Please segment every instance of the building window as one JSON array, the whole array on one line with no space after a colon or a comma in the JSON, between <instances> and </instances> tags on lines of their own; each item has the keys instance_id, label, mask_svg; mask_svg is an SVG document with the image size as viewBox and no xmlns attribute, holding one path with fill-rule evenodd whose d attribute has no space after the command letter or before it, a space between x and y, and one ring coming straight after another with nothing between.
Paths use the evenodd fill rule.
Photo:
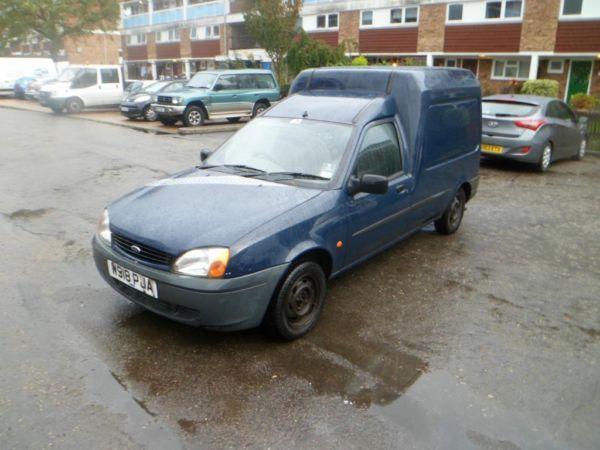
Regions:
<instances>
[{"instance_id":1,"label":"building window","mask_svg":"<svg viewBox=\"0 0 600 450\"><path fill-rule=\"evenodd\" d=\"M521 16L522 4L522 0L508 0L505 4L504 18L520 18Z\"/></svg>"},{"instance_id":2,"label":"building window","mask_svg":"<svg viewBox=\"0 0 600 450\"><path fill-rule=\"evenodd\" d=\"M493 65L492 79L527 79L529 74L529 68L530 64L529 61L521 60L499 60L494 60Z\"/></svg>"},{"instance_id":3,"label":"building window","mask_svg":"<svg viewBox=\"0 0 600 450\"><path fill-rule=\"evenodd\" d=\"M123 15L127 17L134 15L144 14L148 12L148 1L138 1L130 3L123 5Z\"/></svg>"},{"instance_id":4,"label":"building window","mask_svg":"<svg viewBox=\"0 0 600 450\"><path fill-rule=\"evenodd\" d=\"M485 17L487 19L516 18L520 18L522 13L522 0L494 0L486 2Z\"/></svg>"},{"instance_id":5,"label":"building window","mask_svg":"<svg viewBox=\"0 0 600 450\"><path fill-rule=\"evenodd\" d=\"M369 10L370 11L362 11L361 16L361 25L365 26L372 25L373 23L373 11Z\"/></svg>"},{"instance_id":6,"label":"building window","mask_svg":"<svg viewBox=\"0 0 600 450\"><path fill-rule=\"evenodd\" d=\"M157 31L155 34L155 39L157 43L166 42L176 42L180 40L180 29L171 29L169 30Z\"/></svg>"},{"instance_id":7,"label":"building window","mask_svg":"<svg viewBox=\"0 0 600 450\"><path fill-rule=\"evenodd\" d=\"M395 9L391 9L390 12L390 23L395 24L402 23L402 10L401 8L397 8Z\"/></svg>"},{"instance_id":8,"label":"building window","mask_svg":"<svg viewBox=\"0 0 600 450\"><path fill-rule=\"evenodd\" d=\"M453 68L458 67L458 60L456 59L446 59L445 62L445 66L447 67L451 67Z\"/></svg>"},{"instance_id":9,"label":"building window","mask_svg":"<svg viewBox=\"0 0 600 450\"><path fill-rule=\"evenodd\" d=\"M321 15L317 16L317 28L326 28L326 16L324 15Z\"/></svg>"},{"instance_id":10,"label":"building window","mask_svg":"<svg viewBox=\"0 0 600 450\"><path fill-rule=\"evenodd\" d=\"M338 14L329 14L328 17L328 27L331 28L337 28L338 26Z\"/></svg>"},{"instance_id":11,"label":"building window","mask_svg":"<svg viewBox=\"0 0 600 450\"><path fill-rule=\"evenodd\" d=\"M557 74L562 74L564 71L564 60L549 60L548 63L547 71L548 73Z\"/></svg>"},{"instance_id":12,"label":"building window","mask_svg":"<svg viewBox=\"0 0 600 450\"><path fill-rule=\"evenodd\" d=\"M146 34L144 33L139 33L137 34L131 35L127 35L126 38L126 44L129 46L141 45L145 45L146 43Z\"/></svg>"},{"instance_id":13,"label":"building window","mask_svg":"<svg viewBox=\"0 0 600 450\"><path fill-rule=\"evenodd\" d=\"M582 11L582 6L583 0L563 0L563 4L562 15L581 15Z\"/></svg>"},{"instance_id":14,"label":"building window","mask_svg":"<svg viewBox=\"0 0 600 450\"><path fill-rule=\"evenodd\" d=\"M449 4L448 7L448 20L451 21L455 21L462 20L463 16L463 5L461 4Z\"/></svg>"},{"instance_id":15,"label":"building window","mask_svg":"<svg viewBox=\"0 0 600 450\"><path fill-rule=\"evenodd\" d=\"M405 22L408 23L416 23L418 20L418 8L416 7L408 7L410 8L405 8Z\"/></svg>"},{"instance_id":16,"label":"building window","mask_svg":"<svg viewBox=\"0 0 600 450\"><path fill-rule=\"evenodd\" d=\"M500 1L492 1L486 3L486 7L485 18L488 19L496 19L501 17L501 12L502 2Z\"/></svg>"},{"instance_id":17,"label":"building window","mask_svg":"<svg viewBox=\"0 0 600 450\"><path fill-rule=\"evenodd\" d=\"M168 9L177 8L182 6L182 1L184 0L153 0L153 5L154 11L156 11Z\"/></svg>"},{"instance_id":18,"label":"building window","mask_svg":"<svg viewBox=\"0 0 600 450\"><path fill-rule=\"evenodd\" d=\"M220 28L218 24L213 26L200 27L192 28L190 31L190 39L195 40L203 40L218 39L220 36Z\"/></svg>"}]
</instances>

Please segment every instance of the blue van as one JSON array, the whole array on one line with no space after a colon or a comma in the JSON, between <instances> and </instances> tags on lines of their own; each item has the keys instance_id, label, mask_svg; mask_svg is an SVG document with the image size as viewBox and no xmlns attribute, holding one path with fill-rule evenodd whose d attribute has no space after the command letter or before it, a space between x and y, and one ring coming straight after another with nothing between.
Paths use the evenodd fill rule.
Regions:
<instances>
[{"instance_id":1,"label":"blue van","mask_svg":"<svg viewBox=\"0 0 600 450\"><path fill-rule=\"evenodd\" d=\"M103 278L121 294L151 311L183 323L215 329L240 330L264 324L276 335L288 341L303 336L316 324L325 303L326 281L371 257L433 222L437 231L445 235L458 231L467 202L475 195L478 185L481 130L481 97L479 83L469 70L438 68L333 68L302 72L291 86L292 94L241 129L214 152L201 151L201 165L139 189L114 202L103 212L93 244L95 262Z\"/></svg>"}]
</instances>

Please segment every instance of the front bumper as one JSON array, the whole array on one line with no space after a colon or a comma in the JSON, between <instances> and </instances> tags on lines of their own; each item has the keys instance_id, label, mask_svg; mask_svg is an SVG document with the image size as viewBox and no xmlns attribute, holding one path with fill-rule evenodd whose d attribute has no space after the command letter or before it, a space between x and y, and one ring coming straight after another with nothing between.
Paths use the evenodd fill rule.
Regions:
<instances>
[{"instance_id":1,"label":"front bumper","mask_svg":"<svg viewBox=\"0 0 600 450\"><path fill-rule=\"evenodd\" d=\"M121 114L129 118L137 118L143 116L143 109L144 105L140 105L132 103L121 103L119 107Z\"/></svg>"},{"instance_id":2,"label":"front bumper","mask_svg":"<svg viewBox=\"0 0 600 450\"><path fill-rule=\"evenodd\" d=\"M65 96L64 98L52 97L47 94L42 93L40 96L40 105L55 109L63 109L65 105L67 99Z\"/></svg>"},{"instance_id":3,"label":"front bumper","mask_svg":"<svg viewBox=\"0 0 600 450\"><path fill-rule=\"evenodd\" d=\"M540 159L543 148L543 142L538 142L534 140L524 139L519 139L492 137L483 135L482 140L482 157L493 159L507 159L529 163L537 163ZM503 147L502 153L488 153L483 150L483 144ZM529 151L525 151L527 147L530 147Z\"/></svg>"},{"instance_id":4,"label":"front bumper","mask_svg":"<svg viewBox=\"0 0 600 450\"><path fill-rule=\"evenodd\" d=\"M95 263L101 275L110 286L133 302L153 312L173 320L190 325L229 331L253 328L261 323L274 292L289 264L284 264L245 276L228 279L207 279L181 275L149 267L133 259L122 255L94 236L92 244ZM108 272L108 259L124 267L156 281L159 299L148 296L130 287L111 277Z\"/></svg>"},{"instance_id":5,"label":"front bumper","mask_svg":"<svg viewBox=\"0 0 600 450\"><path fill-rule=\"evenodd\" d=\"M172 105L152 103L152 109L160 116L174 117L178 117L182 116L184 111L185 111L186 107L185 105Z\"/></svg>"}]
</instances>

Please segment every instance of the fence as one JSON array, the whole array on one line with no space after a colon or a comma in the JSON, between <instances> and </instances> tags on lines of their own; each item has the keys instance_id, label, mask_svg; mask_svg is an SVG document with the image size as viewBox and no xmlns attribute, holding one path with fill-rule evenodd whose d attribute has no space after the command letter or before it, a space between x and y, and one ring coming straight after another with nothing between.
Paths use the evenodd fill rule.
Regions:
<instances>
[{"instance_id":1,"label":"fence","mask_svg":"<svg viewBox=\"0 0 600 450\"><path fill-rule=\"evenodd\" d=\"M600 151L600 111L577 111L579 117L585 118L588 140L588 150Z\"/></svg>"}]
</instances>

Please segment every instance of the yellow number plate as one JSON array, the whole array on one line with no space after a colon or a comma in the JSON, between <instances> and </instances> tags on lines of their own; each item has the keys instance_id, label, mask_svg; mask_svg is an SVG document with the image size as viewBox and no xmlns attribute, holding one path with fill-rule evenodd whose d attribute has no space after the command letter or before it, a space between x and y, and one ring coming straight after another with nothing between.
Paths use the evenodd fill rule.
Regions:
<instances>
[{"instance_id":1,"label":"yellow number plate","mask_svg":"<svg viewBox=\"0 0 600 450\"><path fill-rule=\"evenodd\" d=\"M486 144L482 144L482 151L488 153L494 153L496 154L503 153L503 148L502 146L498 146Z\"/></svg>"}]
</instances>

